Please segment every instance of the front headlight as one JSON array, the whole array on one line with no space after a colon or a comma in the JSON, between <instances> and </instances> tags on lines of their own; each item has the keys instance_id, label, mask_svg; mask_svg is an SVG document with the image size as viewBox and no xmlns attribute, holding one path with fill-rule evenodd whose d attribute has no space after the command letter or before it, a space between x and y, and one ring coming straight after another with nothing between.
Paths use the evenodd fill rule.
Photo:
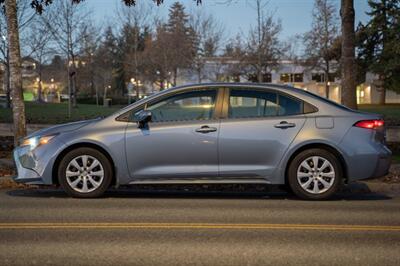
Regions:
<instances>
[{"instance_id":1,"label":"front headlight","mask_svg":"<svg viewBox=\"0 0 400 266\"><path fill-rule=\"evenodd\" d=\"M52 135L42 136L37 136L29 138L23 140L20 145L21 147L28 146L30 147L30 150L33 150L39 146L47 144L50 140L56 136L56 134Z\"/></svg>"}]
</instances>

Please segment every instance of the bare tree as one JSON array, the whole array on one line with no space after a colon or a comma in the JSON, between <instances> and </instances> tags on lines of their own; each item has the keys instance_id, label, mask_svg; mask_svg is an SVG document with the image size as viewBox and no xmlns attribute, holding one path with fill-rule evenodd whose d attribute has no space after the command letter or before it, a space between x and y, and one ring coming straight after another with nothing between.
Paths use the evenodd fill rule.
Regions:
<instances>
[{"instance_id":1,"label":"bare tree","mask_svg":"<svg viewBox=\"0 0 400 266\"><path fill-rule=\"evenodd\" d=\"M3 66L4 70L3 81L3 87L5 91L7 96L7 100L6 104L7 108L11 107L10 75L9 64L10 63L7 34L7 26L6 17L4 12L0 12L0 62ZM19 23L18 27L20 34L20 38L23 39L26 29L34 18L35 14L30 5L30 0L21 0L17 2L17 16Z\"/></svg>"},{"instance_id":2,"label":"bare tree","mask_svg":"<svg viewBox=\"0 0 400 266\"><path fill-rule=\"evenodd\" d=\"M199 9L192 13L190 17L190 24L194 31L196 38L196 54L193 61L193 68L197 75L198 82L201 83L204 77L204 73L205 60L210 57L214 57L220 47L223 36L224 30L223 26L220 24L212 14L208 14L203 11Z\"/></svg>"},{"instance_id":3,"label":"bare tree","mask_svg":"<svg viewBox=\"0 0 400 266\"><path fill-rule=\"evenodd\" d=\"M279 39L279 35L282 29L280 21L275 21L273 14L265 14L264 10L269 2L262 0L255 0L255 9L257 13L257 23L256 27L251 28L247 39L246 50L246 61L254 70L258 82L263 82L263 75L272 69L284 53L286 49Z\"/></svg>"},{"instance_id":4,"label":"bare tree","mask_svg":"<svg viewBox=\"0 0 400 266\"><path fill-rule=\"evenodd\" d=\"M27 36L28 41L26 43L28 51L28 56L33 58L37 63L38 84L37 101L39 102L43 102L43 93L42 82L43 66L47 59L50 54L54 51L51 47L49 41L51 37L50 32L46 30L46 26L41 19L36 19L29 28L29 33Z\"/></svg>"},{"instance_id":5,"label":"bare tree","mask_svg":"<svg viewBox=\"0 0 400 266\"><path fill-rule=\"evenodd\" d=\"M123 4L118 5L118 15L121 26L121 31L124 36L122 36L125 41L122 48L124 55L122 63L129 74L131 73L136 81L142 79L144 75L142 67L146 58L142 56L144 48L144 35L150 31L155 13L154 9L151 3L145 2L147 3L141 2L136 4L135 8L128 8ZM140 85L135 83L136 98L139 99L140 89Z\"/></svg>"},{"instance_id":6,"label":"bare tree","mask_svg":"<svg viewBox=\"0 0 400 266\"><path fill-rule=\"evenodd\" d=\"M79 53L81 55L82 61L80 67L80 72L77 81L79 84L86 88L89 88L89 92L92 97L95 96L97 106L99 103L99 89L95 82L96 74L100 67L96 65L95 58L95 54L99 47L101 42L101 31L100 27L96 27L91 21L89 23L85 24L83 29L81 29L81 34L82 34Z\"/></svg>"},{"instance_id":7,"label":"bare tree","mask_svg":"<svg viewBox=\"0 0 400 266\"><path fill-rule=\"evenodd\" d=\"M236 37L229 40L223 52L221 60L219 70L216 74L218 75L217 80L230 81L230 77L238 77L246 75L249 80L249 71L247 53L247 47L245 42L239 33ZM221 78L221 74L226 76Z\"/></svg>"},{"instance_id":8,"label":"bare tree","mask_svg":"<svg viewBox=\"0 0 400 266\"><path fill-rule=\"evenodd\" d=\"M329 80L331 69L331 61L339 56L335 52L335 43L338 39L339 34L338 31L338 20L337 11L332 1L333 0L315 0L312 16L312 29L304 35L304 40L306 47L306 57L313 68L321 69L324 73L325 81L326 97L329 98Z\"/></svg>"},{"instance_id":9,"label":"bare tree","mask_svg":"<svg viewBox=\"0 0 400 266\"><path fill-rule=\"evenodd\" d=\"M354 75L355 63L355 37L354 24L355 16L354 5L353 0L342 0L341 3L342 36L342 58L341 56L342 63L341 67L342 71L342 103L350 108L357 109L356 92L356 75Z\"/></svg>"},{"instance_id":10,"label":"bare tree","mask_svg":"<svg viewBox=\"0 0 400 266\"><path fill-rule=\"evenodd\" d=\"M90 21L90 12L87 11L84 6L79 6L72 3L72 1L66 0L58 0L52 4L48 11L48 16L42 17L53 37L60 51L66 55L67 61L67 67L69 99L69 106L68 110L69 118L71 115L71 107L77 107L77 95L76 78L78 62L77 57L80 50L80 46L82 35L82 31Z\"/></svg>"},{"instance_id":11,"label":"bare tree","mask_svg":"<svg viewBox=\"0 0 400 266\"><path fill-rule=\"evenodd\" d=\"M7 32L9 43L9 57L10 81L10 85L12 96L13 121L14 125L14 145L17 146L19 140L26 135L26 130L25 107L23 100L22 80L21 65L21 61L19 39L18 19L17 10L17 5L16 0L5 0L5 10L7 25Z\"/></svg>"}]
</instances>

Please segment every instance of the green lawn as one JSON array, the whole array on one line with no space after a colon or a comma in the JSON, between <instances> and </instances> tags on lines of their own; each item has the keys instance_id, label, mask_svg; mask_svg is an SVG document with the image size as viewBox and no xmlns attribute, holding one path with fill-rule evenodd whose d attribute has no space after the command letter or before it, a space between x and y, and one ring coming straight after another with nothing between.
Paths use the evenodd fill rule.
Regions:
<instances>
[{"instance_id":1,"label":"green lawn","mask_svg":"<svg viewBox=\"0 0 400 266\"><path fill-rule=\"evenodd\" d=\"M109 108L101 106L92 105L86 104L78 104L78 107L72 109L72 114L71 118L68 118L68 103L45 103L39 104L35 102L25 102L26 109L27 123L50 124L58 124L67 122L76 121L94 118L101 116L106 116L113 113L121 108L121 106L114 106ZM12 123L12 113L10 109L0 109L0 123Z\"/></svg>"},{"instance_id":2,"label":"green lawn","mask_svg":"<svg viewBox=\"0 0 400 266\"><path fill-rule=\"evenodd\" d=\"M379 114L383 114L387 125L392 126L400 126L400 104L388 104L386 105L359 105L359 110L361 111L375 113Z\"/></svg>"}]
</instances>

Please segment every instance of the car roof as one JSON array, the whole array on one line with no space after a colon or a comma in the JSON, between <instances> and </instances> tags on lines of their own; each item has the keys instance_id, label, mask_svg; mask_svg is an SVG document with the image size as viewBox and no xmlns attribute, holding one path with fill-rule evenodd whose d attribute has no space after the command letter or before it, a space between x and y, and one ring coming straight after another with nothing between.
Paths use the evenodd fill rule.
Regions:
<instances>
[{"instance_id":1,"label":"car roof","mask_svg":"<svg viewBox=\"0 0 400 266\"><path fill-rule=\"evenodd\" d=\"M111 116L117 116L125 112L130 109L137 104L141 103L166 94L198 88L228 87L229 88L236 87L246 89L256 88L257 89L266 89L264 90L273 89L283 92L286 92L307 102L315 106L319 106L323 105L332 108L336 109L340 109L343 111L351 111L350 109L334 102L304 90L300 88L296 88L292 86L281 84L264 83L226 82L214 82L210 83L198 83L188 84L180 86L172 87L151 95L147 99L143 99L128 106L120 110Z\"/></svg>"},{"instance_id":2,"label":"car roof","mask_svg":"<svg viewBox=\"0 0 400 266\"><path fill-rule=\"evenodd\" d=\"M290 86L282 84L264 83L234 82L213 82L211 83L199 83L187 84L180 86L178 86L168 89L168 91L187 89L193 88L194 87L198 88L215 87L239 87L258 88L264 88L266 89L271 88L285 90L294 91L298 90L297 88Z\"/></svg>"}]
</instances>

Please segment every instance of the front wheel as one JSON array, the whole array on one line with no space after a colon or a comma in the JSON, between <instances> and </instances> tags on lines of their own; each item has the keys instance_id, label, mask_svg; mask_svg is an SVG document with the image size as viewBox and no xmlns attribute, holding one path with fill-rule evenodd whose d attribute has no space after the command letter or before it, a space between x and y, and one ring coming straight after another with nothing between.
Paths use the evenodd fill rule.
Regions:
<instances>
[{"instance_id":1,"label":"front wheel","mask_svg":"<svg viewBox=\"0 0 400 266\"><path fill-rule=\"evenodd\" d=\"M110 163L106 156L97 150L90 148L78 148L67 153L62 159L59 166L58 173L59 183L70 196L82 198L92 198L101 196L107 189L110 186L112 178L112 172Z\"/></svg>"},{"instance_id":2,"label":"front wheel","mask_svg":"<svg viewBox=\"0 0 400 266\"><path fill-rule=\"evenodd\" d=\"M292 161L288 170L288 179L289 185L293 192L302 199L315 200L320 200L327 199L337 192L342 182L342 168L340 163L336 157L331 153L322 149L309 149L311 150L306 150L298 154Z\"/></svg>"}]
</instances>

